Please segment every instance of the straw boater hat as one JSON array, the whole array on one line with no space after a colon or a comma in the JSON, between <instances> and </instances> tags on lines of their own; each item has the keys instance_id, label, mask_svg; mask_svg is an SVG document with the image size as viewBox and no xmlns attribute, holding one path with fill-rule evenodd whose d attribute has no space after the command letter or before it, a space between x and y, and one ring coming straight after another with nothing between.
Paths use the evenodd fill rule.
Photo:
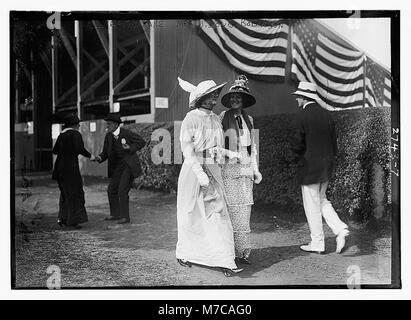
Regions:
<instances>
[{"instance_id":1,"label":"straw boater hat","mask_svg":"<svg viewBox=\"0 0 411 320\"><path fill-rule=\"evenodd\" d=\"M228 108L231 108L230 97L233 93L237 93L241 94L243 102L243 108L246 108L251 106L255 104L256 103L256 99L254 97L251 93L248 87L248 80L246 76L244 75L239 75L238 78L230 88L228 92L222 97L221 101L224 106Z\"/></svg>"},{"instance_id":2,"label":"straw boater hat","mask_svg":"<svg viewBox=\"0 0 411 320\"><path fill-rule=\"evenodd\" d=\"M301 81L298 86L297 90L293 93L291 94L304 97L314 100L321 100L317 93L317 87L315 84L308 82Z\"/></svg>"},{"instance_id":3,"label":"straw boater hat","mask_svg":"<svg viewBox=\"0 0 411 320\"><path fill-rule=\"evenodd\" d=\"M190 93L189 100L189 107L191 108L195 107L196 103L204 96L217 90L221 91L224 86L226 82L222 84L218 85L212 80L208 80L200 82L197 86L195 86L189 82L185 81L178 77L179 84L182 89Z\"/></svg>"}]
</instances>

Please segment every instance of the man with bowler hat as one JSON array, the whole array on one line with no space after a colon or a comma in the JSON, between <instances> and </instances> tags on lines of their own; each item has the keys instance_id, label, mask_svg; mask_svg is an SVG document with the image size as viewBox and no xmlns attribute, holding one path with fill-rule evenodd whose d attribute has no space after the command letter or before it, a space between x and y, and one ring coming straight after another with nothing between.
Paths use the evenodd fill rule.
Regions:
<instances>
[{"instance_id":1,"label":"man with bowler hat","mask_svg":"<svg viewBox=\"0 0 411 320\"><path fill-rule=\"evenodd\" d=\"M105 137L103 149L101 153L96 157L96 162L101 163L108 159L108 176L110 180L107 191L108 195L110 210L110 216L104 220L118 220L118 224L130 223L129 208L129 198L128 194L132 184L133 179L137 177L141 174L141 169L138 156L136 152L145 146L145 141L137 134L120 127L122 122L120 116L114 113L110 113L104 120L106 121L106 129L107 133Z\"/></svg>"}]
</instances>

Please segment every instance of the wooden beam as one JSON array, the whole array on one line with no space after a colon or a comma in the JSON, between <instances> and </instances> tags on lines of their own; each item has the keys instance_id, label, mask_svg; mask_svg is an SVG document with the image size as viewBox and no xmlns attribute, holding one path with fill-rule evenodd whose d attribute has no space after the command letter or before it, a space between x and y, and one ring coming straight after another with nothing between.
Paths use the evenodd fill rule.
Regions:
<instances>
[{"instance_id":1,"label":"wooden beam","mask_svg":"<svg viewBox=\"0 0 411 320\"><path fill-rule=\"evenodd\" d=\"M40 56L50 76L52 76L51 65L50 61L49 61L48 57L44 52L40 52Z\"/></svg>"},{"instance_id":2,"label":"wooden beam","mask_svg":"<svg viewBox=\"0 0 411 320\"><path fill-rule=\"evenodd\" d=\"M15 85L15 123L17 123L21 120L19 118L20 112L19 93L19 63L17 59L15 59Z\"/></svg>"},{"instance_id":3,"label":"wooden beam","mask_svg":"<svg viewBox=\"0 0 411 320\"><path fill-rule=\"evenodd\" d=\"M137 44L137 48L140 48L147 44L146 39L144 34L141 34L136 37L133 37L124 41L120 43L118 43L118 49L123 55L127 55L127 50L125 47L130 45L133 44ZM129 61L133 66L137 68L139 65L139 63L134 59L130 59ZM139 42L141 41L139 40L145 40L143 41Z\"/></svg>"},{"instance_id":4,"label":"wooden beam","mask_svg":"<svg viewBox=\"0 0 411 320\"><path fill-rule=\"evenodd\" d=\"M114 50L115 52L114 44L115 44L113 32L114 26L113 28L113 23L112 19L107 21L108 25L109 47L108 53L109 59L109 110L110 112L114 112L114 97L113 99L114 93L114 69L115 59Z\"/></svg>"},{"instance_id":5,"label":"wooden beam","mask_svg":"<svg viewBox=\"0 0 411 320\"><path fill-rule=\"evenodd\" d=\"M84 55L96 66L100 66L101 67L101 62L100 62L93 57L93 55L88 52L83 46L82 50ZM70 35L68 35L69 39L74 42L76 41L75 38ZM103 72L105 72L105 70L101 68L100 69Z\"/></svg>"},{"instance_id":6,"label":"wooden beam","mask_svg":"<svg viewBox=\"0 0 411 320\"><path fill-rule=\"evenodd\" d=\"M150 57L147 57L141 64L123 79L114 89L115 92L119 92L119 90L123 87L139 73L143 72L145 67L150 61Z\"/></svg>"},{"instance_id":7,"label":"wooden beam","mask_svg":"<svg viewBox=\"0 0 411 320\"><path fill-rule=\"evenodd\" d=\"M147 31L146 27L144 25L144 21L148 21L149 25L150 28L150 20L139 20L141 26L143 30L145 36L149 44L150 42L150 35L149 31Z\"/></svg>"},{"instance_id":8,"label":"wooden beam","mask_svg":"<svg viewBox=\"0 0 411 320\"><path fill-rule=\"evenodd\" d=\"M103 75L82 93L82 98L83 100L92 92L104 82L109 77L109 73L107 72Z\"/></svg>"},{"instance_id":9,"label":"wooden beam","mask_svg":"<svg viewBox=\"0 0 411 320\"><path fill-rule=\"evenodd\" d=\"M67 51L73 63L74 67L77 67L77 63L75 51L73 48L68 36L64 28L62 26L61 29L57 29L61 38L63 42L63 44Z\"/></svg>"},{"instance_id":10,"label":"wooden beam","mask_svg":"<svg viewBox=\"0 0 411 320\"><path fill-rule=\"evenodd\" d=\"M82 27L83 25L82 21L77 20L73 23L75 23L76 37L76 54L77 76L77 114L80 119L83 119L84 117L83 113L83 109L81 105L82 99L82 90L83 84L82 86L83 81L82 76L82 49L83 43L82 39L83 33Z\"/></svg>"},{"instance_id":11,"label":"wooden beam","mask_svg":"<svg viewBox=\"0 0 411 320\"><path fill-rule=\"evenodd\" d=\"M51 45L52 43L51 53L52 63L51 61L52 67L52 106L53 114L55 113L55 109L57 104L58 91L57 90L57 73L58 75L57 68L57 46L56 35L54 32L51 38Z\"/></svg>"},{"instance_id":12,"label":"wooden beam","mask_svg":"<svg viewBox=\"0 0 411 320\"><path fill-rule=\"evenodd\" d=\"M145 72L144 73L144 87L147 88L149 87L149 72ZM147 57L150 58L150 54L149 47L147 44L145 47L144 45L144 58L146 59ZM147 67L146 70L143 71L146 71L147 69ZM148 67L148 71L149 69Z\"/></svg>"},{"instance_id":13,"label":"wooden beam","mask_svg":"<svg viewBox=\"0 0 411 320\"><path fill-rule=\"evenodd\" d=\"M103 31L105 28L100 22L96 20L92 20L92 23L104 49L108 57L109 55L109 42L106 37ZM110 19L109 21L111 21Z\"/></svg>"},{"instance_id":14,"label":"wooden beam","mask_svg":"<svg viewBox=\"0 0 411 320\"><path fill-rule=\"evenodd\" d=\"M154 27L150 24L150 85L149 89L150 95L150 116L151 114L153 120L152 121L154 122L156 117L155 113L156 111L155 104L156 88L155 84L156 76L155 64L156 60L155 55L156 54L155 49L155 31ZM175 146L177 145L176 143Z\"/></svg>"},{"instance_id":15,"label":"wooden beam","mask_svg":"<svg viewBox=\"0 0 411 320\"><path fill-rule=\"evenodd\" d=\"M102 61L104 62L101 62L92 70L83 77L84 79L84 83L86 82L99 71L103 70L103 71L105 75L108 71L102 67L106 64L106 61ZM76 84L69 89L60 97L56 100L56 105L61 105L59 104L63 101L76 90L77 86ZM133 50L128 53L128 55L123 57L119 62L119 66L121 66L125 64L129 57L127 56L133 54L140 48L134 48ZM84 91L82 95L82 99L83 101L86 96L86 95ZM89 94L88 90L87 89L87 94ZM100 85L103 82L99 82ZM93 84L93 88L95 88L94 86Z\"/></svg>"},{"instance_id":16,"label":"wooden beam","mask_svg":"<svg viewBox=\"0 0 411 320\"><path fill-rule=\"evenodd\" d=\"M101 71L103 72L107 71L102 67L106 62L107 61L99 62L95 59L94 58L89 52L84 49L84 46L83 49L83 53L95 66L97 68Z\"/></svg>"},{"instance_id":17,"label":"wooden beam","mask_svg":"<svg viewBox=\"0 0 411 320\"><path fill-rule=\"evenodd\" d=\"M126 49L120 45L119 44L118 49L119 51L125 55L127 55L127 53L128 53ZM136 59L129 59L128 63L129 61L132 65L133 64L134 67L138 67L140 64L136 61L134 60Z\"/></svg>"},{"instance_id":18,"label":"wooden beam","mask_svg":"<svg viewBox=\"0 0 411 320\"><path fill-rule=\"evenodd\" d=\"M31 83L32 81L31 75L26 66L23 64L22 67L25 75L28 81Z\"/></svg>"},{"instance_id":19,"label":"wooden beam","mask_svg":"<svg viewBox=\"0 0 411 320\"><path fill-rule=\"evenodd\" d=\"M119 63L122 62L124 62L121 64L123 64L129 60L130 60L131 57L138 52L141 48L141 46L140 46L138 47L137 47L126 53L121 59Z\"/></svg>"},{"instance_id":20,"label":"wooden beam","mask_svg":"<svg viewBox=\"0 0 411 320\"><path fill-rule=\"evenodd\" d=\"M119 46L124 47L126 47L136 43L139 43L141 40L146 41L146 37L143 32L140 34L136 35L123 41L120 44L119 42Z\"/></svg>"}]
</instances>

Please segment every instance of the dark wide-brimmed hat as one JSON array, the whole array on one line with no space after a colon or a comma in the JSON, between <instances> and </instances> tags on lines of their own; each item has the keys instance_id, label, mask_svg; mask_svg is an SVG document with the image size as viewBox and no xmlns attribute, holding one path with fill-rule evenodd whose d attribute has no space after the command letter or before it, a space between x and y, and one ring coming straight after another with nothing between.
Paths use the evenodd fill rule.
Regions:
<instances>
[{"instance_id":1,"label":"dark wide-brimmed hat","mask_svg":"<svg viewBox=\"0 0 411 320\"><path fill-rule=\"evenodd\" d=\"M80 123L80 119L74 114L68 114L70 115L66 115L63 119L63 123L65 127L70 127L79 123Z\"/></svg>"},{"instance_id":2,"label":"dark wide-brimmed hat","mask_svg":"<svg viewBox=\"0 0 411 320\"><path fill-rule=\"evenodd\" d=\"M218 85L212 80L206 80L201 82L196 86L178 77L178 81L181 88L185 91L190 93L189 100L189 107L193 109L200 100L200 99L213 92L217 91L220 93L222 89L226 84L226 82Z\"/></svg>"},{"instance_id":3,"label":"dark wide-brimmed hat","mask_svg":"<svg viewBox=\"0 0 411 320\"><path fill-rule=\"evenodd\" d=\"M115 122L121 124L119 123L123 123L122 122L120 115L117 113L109 113L105 119L103 120L108 121Z\"/></svg>"},{"instance_id":4,"label":"dark wide-brimmed hat","mask_svg":"<svg viewBox=\"0 0 411 320\"><path fill-rule=\"evenodd\" d=\"M244 75L239 75L237 80L235 80L233 85L232 85L227 93L222 97L221 102L225 107L230 108L231 108L231 105L230 98L232 94L237 93L241 95L242 96L243 104L243 108L247 108L255 104L256 100L254 96L252 95L248 86L248 80L246 76Z\"/></svg>"}]
</instances>

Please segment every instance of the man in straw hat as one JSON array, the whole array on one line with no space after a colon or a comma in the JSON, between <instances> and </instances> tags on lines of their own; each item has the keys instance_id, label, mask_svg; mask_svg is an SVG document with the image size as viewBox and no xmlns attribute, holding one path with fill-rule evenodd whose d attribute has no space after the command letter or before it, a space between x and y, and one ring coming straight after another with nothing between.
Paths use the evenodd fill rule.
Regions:
<instances>
[{"instance_id":1,"label":"man in straw hat","mask_svg":"<svg viewBox=\"0 0 411 320\"><path fill-rule=\"evenodd\" d=\"M218 85L212 80L201 81L197 86L178 78L179 84L185 91L190 92L189 103L189 110L181 125L180 142L184 157L184 161L179 175L177 195L177 213L178 241L176 247L176 257L179 264L185 267L191 267L192 263L213 267L220 267L225 276L230 276L242 270L237 268L235 261L233 230L227 209L222 178L218 160L224 151L223 144L223 133L221 124L218 116L212 112L221 91L225 83ZM230 153L230 155L238 155L238 153Z\"/></svg>"},{"instance_id":2,"label":"man in straw hat","mask_svg":"<svg viewBox=\"0 0 411 320\"><path fill-rule=\"evenodd\" d=\"M107 191L109 200L110 214L105 220L118 220L119 224L130 223L129 208L129 198L128 194L130 190L133 179L137 177L141 174L141 169L138 156L136 152L145 146L145 142L140 136L135 133L120 127L122 122L119 114L111 113L104 119L106 122L106 129L107 133L105 137L103 149L101 153L96 157L96 161L101 163L108 159L108 176L110 180Z\"/></svg>"},{"instance_id":3,"label":"man in straw hat","mask_svg":"<svg viewBox=\"0 0 411 320\"><path fill-rule=\"evenodd\" d=\"M349 233L347 225L340 220L331 203L326 197L326 191L328 183L335 165L335 158L337 154L337 143L334 123L328 111L323 108L317 103L320 99L317 93L317 89L315 84L307 82L300 82L296 91L292 94L296 96L297 102L300 109L297 113L296 118L296 131L292 141L292 149L296 153L297 157L302 163L297 172L297 180L301 186L304 208L311 234L311 241L308 245L304 245L300 247L303 251L322 253L325 251L324 237L322 219L323 218L336 236L336 252L340 253L345 245L345 238Z\"/></svg>"}]
</instances>

